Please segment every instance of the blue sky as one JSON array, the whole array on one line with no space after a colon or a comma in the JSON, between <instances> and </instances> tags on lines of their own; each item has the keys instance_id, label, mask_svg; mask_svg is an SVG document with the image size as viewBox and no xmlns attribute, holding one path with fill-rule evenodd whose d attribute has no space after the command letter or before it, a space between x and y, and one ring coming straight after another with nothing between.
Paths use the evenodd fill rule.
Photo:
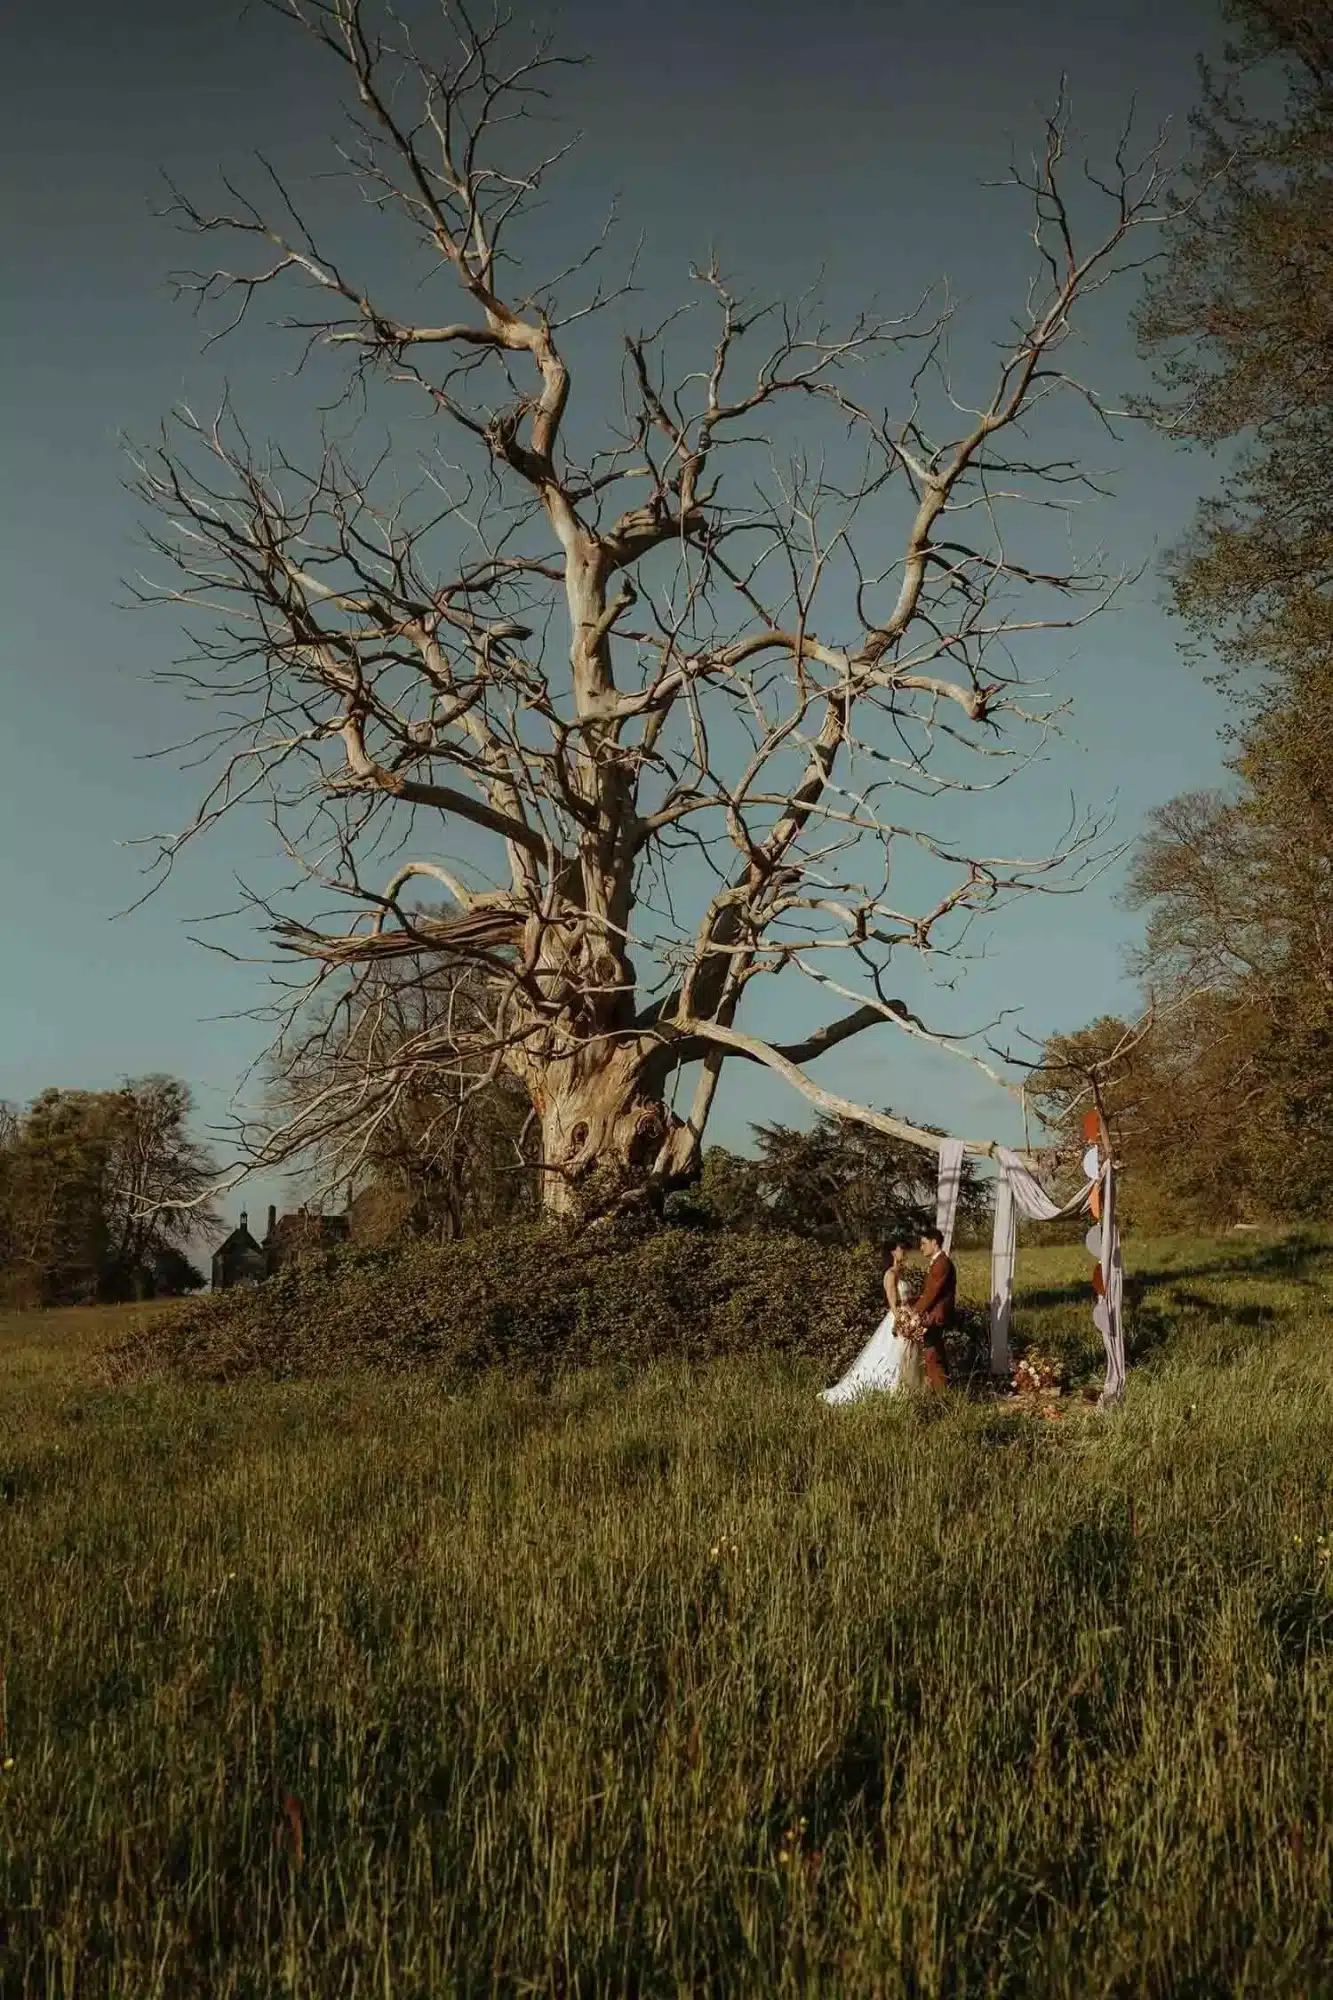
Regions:
<instances>
[{"instance_id":1,"label":"blue sky","mask_svg":"<svg viewBox=\"0 0 1333 2000\"><path fill-rule=\"evenodd\" d=\"M142 560L120 436L147 437L178 398L209 402L224 378L255 435L300 432L300 388L283 375L291 351L263 334L202 353L205 330L171 297L166 274L192 253L160 218L162 169L203 197L262 149L294 176L319 170L337 121L325 70L281 23L208 0L96 10L56 0L17 24L19 90L11 112L6 264L15 277L3 324L7 529L0 551L6 773L0 800L0 893L7 946L0 989L0 1096L23 1101L47 1083L101 1087L151 1068L190 1079L206 1119L218 1119L264 1034L245 1012L264 998L265 967L218 957L190 942L191 917L237 903L235 882L278 880L263 823L230 822L143 910L112 920L141 890L134 837L182 824L198 795L199 778L149 756L200 720L150 678L181 649L171 613L124 610L122 581ZM1076 125L1094 154L1112 140L1132 96L1145 129L1189 111L1196 53L1216 41L1215 10L1200 0L1049 6L1045 1L758 5L574 1L561 10L562 38L593 58L571 81L571 111L587 135L552 208L552 252L583 239L617 195L628 236L644 235L641 275L651 298L675 296L710 247L759 291L792 294L823 268L834 308L870 295L899 308L947 274L974 356L1022 302L1023 218L1010 197L981 185L1004 174L1011 144L1029 148L1065 71ZM1051 759L1005 807L1005 834L1033 847L1075 794L1115 802L1118 835L1131 839L1154 803L1219 776L1218 701L1179 656L1152 565L1185 524L1213 468L1138 428L1095 454L1115 489L1092 525L1113 562L1149 569L1110 615L1060 649L1060 693L1072 702L1070 729ZM1136 921L1115 904L1116 870L1078 899L1019 908L993 929L987 957L950 1005L960 1020L1011 1008L1033 1036L1132 1002L1122 964ZM974 1073L884 1032L820 1065L830 1086L975 1135L1014 1132L1012 1106ZM1114 398L1139 381L1120 291L1098 306L1079 366ZM735 1144L751 1118L801 1117L799 1104L747 1066L725 1086L713 1136ZM227 945L260 960L263 940L233 928Z\"/></svg>"}]
</instances>

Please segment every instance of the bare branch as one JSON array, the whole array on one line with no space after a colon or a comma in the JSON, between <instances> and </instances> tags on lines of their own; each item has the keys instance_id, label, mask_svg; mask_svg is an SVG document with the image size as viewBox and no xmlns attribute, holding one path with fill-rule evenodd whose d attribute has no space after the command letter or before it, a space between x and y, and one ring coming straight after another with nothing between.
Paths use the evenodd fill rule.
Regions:
<instances>
[{"instance_id":1,"label":"bare branch","mask_svg":"<svg viewBox=\"0 0 1333 2000\"><path fill-rule=\"evenodd\" d=\"M263 809L294 869L296 904L263 912L284 958L374 1024L387 978L468 977L448 1032L387 1056L368 1025L366 1073L337 1097L338 1159L357 1158L432 1063L474 1089L501 1078L527 1095L541 1132L537 1168L558 1206L606 1163L660 1186L693 1170L723 1060L757 1060L839 1115L875 1117L811 1085L803 1065L879 1021L962 1054L1008 1091L1007 1062L929 1028L892 996L896 954L958 976L976 926L1019 894L1071 892L1099 865L1102 824L1074 811L1048 851L1019 859L970 852L933 807L1016 780L1046 748L1062 712L1028 667L1039 635L1073 632L1110 605L1123 580L1055 540L1100 483L1062 437L1043 455L1040 426L1061 397L1101 426L1112 414L1064 362L1083 301L1136 256L1165 205L1160 146L1089 182L1105 223L1084 242L1064 190L1067 114L1058 107L1036 161L1010 176L1031 207L1034 270L979 408L964 409L949 379L946 336L956 309L945 294L831 325L814 291L793 303L742 297L714 263L698 269L692 303L590 363L587 384L618 380L619 407L571 414L574 382L560 341L574 320L591 341L633 279L583 275L610 240L605 226L556 279L523 271L524 220L568 149L562 134L523 153L562 61L545 42L516 48L509 23L443 1L432 30L373 0L275 0L335 63L350 109L339 161L373 213L396 215L455 302L426 314L365 279L265 161L249 194L230 181L216 209L174 196L183 227L239 255L180 282L233 333L255 302L289 298L302 359L317 346L368 410L407 399L426 444L414 469L387 446L365 464L328 438L310 464L252 445L229 407L203 422L188 411L136 468L165 579L136 585L139 600L170 603L191 622L193 651L172 676L214 719L189 752L215 763L192 825L157 848L161 867L233 811ZM776 1047L737 1026L756 977L810 978L851 1008L800 1042ZM679 1119L662 1096L672 1071L700 1063L690 1114ZM285 1048L302 1046L304 987L283 988ZM328 1129L321 1110L295 1121L278 1152ZM431 883L455 905L445 917L403 900ZM935 1135L881 1120L881 1129L935 1147ZM832 422L828 446L811 445L812 417Z\"/></svg>"}]
</instances>

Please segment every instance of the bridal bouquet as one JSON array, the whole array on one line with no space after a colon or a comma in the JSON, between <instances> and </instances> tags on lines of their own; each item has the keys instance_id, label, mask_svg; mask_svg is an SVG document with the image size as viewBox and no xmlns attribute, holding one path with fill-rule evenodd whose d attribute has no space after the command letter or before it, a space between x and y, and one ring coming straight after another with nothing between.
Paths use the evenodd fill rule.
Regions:
<instances>
[{"instance_id":1,"label":"bridal bouquet","mask_svg":"<svg viewBox=\"0 0 1333 2000\"><path fill-rule=\"evenodd\" d=\"M918 1342L924 1337L925 1325L921 1316L912 1305L903 1303L897 1308L894 1329L901 1337Z\"/></svg>"}]
</instances>

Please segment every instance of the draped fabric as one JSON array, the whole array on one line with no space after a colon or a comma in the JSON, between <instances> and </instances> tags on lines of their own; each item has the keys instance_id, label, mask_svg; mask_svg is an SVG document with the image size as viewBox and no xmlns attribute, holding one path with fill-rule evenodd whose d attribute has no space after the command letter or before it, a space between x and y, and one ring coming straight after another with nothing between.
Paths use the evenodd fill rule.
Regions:
<instances>
[{"instance_id":1,"label":"draped fabric","mask_svg":"<svg viewBox=\"0 0 1333 2000\"><path fill-rule=\"evenodd\" d=\"M1075 1214L1086 1208L1095 1180L1091 1180L1074 1199L1062 1207L1052 1201L1012 1149L996 1147L1000 1173L996 1185L992 1256L990 1319L992 1373L1007 1375L1011 1366L1009 1342L1016 1243L1017 1212L1032 1219L1050 1221Z\"/></svg>"},{"instance_id":2,"label":"draped fabric","mask_svg":"<svg viewBox=\"0 0 1333 2000\"><path fill-rule=\"evenodd\" d=\"M940 1142L936 1225L942 1236L946 1255L951 1251L960 1194L965 1147L963 1140L947 1138Z\"/></svg>"},{"instance_id":3,"label":"draped fabric","mask_svg":"<svg viewBox=\"0 0 1333 2000\"><path fill-rule=\"evenodd\" d=\"M990 1330L990 1367L993 1375L1007 1376L1012 1366L1009 1341L1016 1243L1016 1216L1012 1184L1003 1167L996 1183L991 1265Z\"/></svg>"},{"instance_id":4,"label":"draped fabric","mask_svg":"<svg viewBox=\"0 0 1333 2000\"><path fill-rule=\"evenodd\" d=\"M990 1306L991 1368L995 1374L1007 1374L1011 1365L1009 1342L1018 1212L1037 1220L1056 1220L1085 1210L1100 1180L1100 1221L1088 1232L1087 1248L1099 1261L1104 1287L1094 1306L1093 1320L1102 1336L1107 1358L1107 1375L1100 1399L1102 1408L1116 1404L1123 1398L1126 1374L1123 1327L1123 1264L1116 1212L1116 1175L1111 1161L1102 1166L1095 1146L1085 1155L1084 1168L1090 1179L1078 1195L1062 1207L1051 1200L1014 1152L1002 1147L996 1149L1000 1172L996 1185Z\"/></svg>"},{"instance_id":5,"label":"draped fabric","mask_svg":"<svg viewBox=\"0 0 1333 2000\"><path fill-rule=\"evenodd\" d=\"M1103 1175L1099 1257L1104 1289L1094 1308L1093 1319L1102 1335L1107 1359L1107 1374L1099 1402L1101 1408L1119 1403L1124 1394L1126 1373L1123 1320L1123 1264L1116 1210L1116 1180L1114 1168L1108 1161Z\"/></svg>"}]
</instances>

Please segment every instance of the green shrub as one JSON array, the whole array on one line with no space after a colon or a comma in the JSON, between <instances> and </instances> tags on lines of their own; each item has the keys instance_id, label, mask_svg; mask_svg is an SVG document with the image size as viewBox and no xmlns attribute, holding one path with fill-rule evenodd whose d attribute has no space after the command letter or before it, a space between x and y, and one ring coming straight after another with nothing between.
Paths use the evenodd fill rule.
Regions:
<instances>
[{"instance_id":1,"label":"green shrub","mask_svg":"<svg viewBox=\"0 0 1333 2000\"><path fill-rule=\"evenodd\" d=\"M545 1380L569 1368L766 1354L807 1357L834 1373L854 1355L884 1310L879 1261L871 1249L833 1250L790 1235L617 1224L584 1233L534 1224L501 1229L450 1245L411 1245L393 1250L340 1249L281 1272L261 1286L234 1289L157 1314L113 1351L109 1366L118 1377L160 1370L197 1379L222 1380L252 1374L278 1378L311 1377L351 1366L390 1371L428 1368L465 1379L491 1368Z\"/></svg>"}]
</instances>

